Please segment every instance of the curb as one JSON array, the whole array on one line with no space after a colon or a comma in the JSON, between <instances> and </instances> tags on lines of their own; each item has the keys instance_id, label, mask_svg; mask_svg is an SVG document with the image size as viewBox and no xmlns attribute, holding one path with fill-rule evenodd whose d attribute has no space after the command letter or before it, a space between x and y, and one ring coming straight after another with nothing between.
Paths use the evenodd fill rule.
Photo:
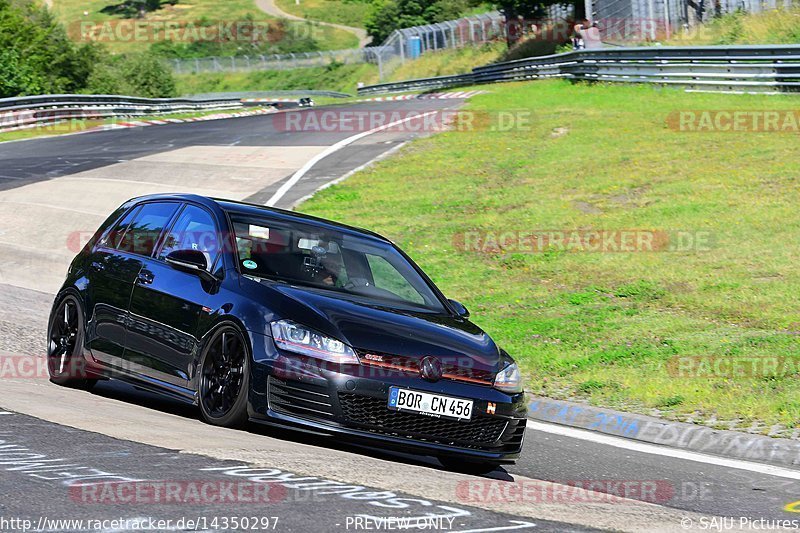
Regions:
<instances>
[{"instance_id":1,"label":"curb","mask_svg":"<svg viewBox=\"0 0 800 533\"><path fill-rule=\"evenodd\" d=\"M648 443L730 458L796 468L800 463L800 441L782 438L775 438L727 430L718 430L705 426L665 420L649 416L606 409L573 402L537 397L533 396L528 405L528 416L531 420L570 427Z\"/></svg>"},{"instance_id":2,"label":"curb","mask_svg":"<svg viewBox=\"0 0 800 533\"><path fill-rule=\"evenodd\" d=\"M397 101L400 100L417 100L440 99L467 99L473 96L487 93L486 91L476 90L471 91L464 91L441 93L436 93L414 94L394 96L368 98L356 100L356 102Z\"/></svg>"},{"instance_id":3,"label":"curb","mask_svg":"<svg viewBox=\"0 0 800 533\"><path fill-rule=\"evenodd\" d=\"M103 131L168 124L195 122L199 122L237 118L276 113L278 110L270 109L258 109L260 110L238 112L234 113L217 113L199 117L181 118L183 119L176 118L141 120L137 120L126 122L118 122L113 124L101 126L77 133L89 133L99 131Z\"/></svg>"}]
</instances>

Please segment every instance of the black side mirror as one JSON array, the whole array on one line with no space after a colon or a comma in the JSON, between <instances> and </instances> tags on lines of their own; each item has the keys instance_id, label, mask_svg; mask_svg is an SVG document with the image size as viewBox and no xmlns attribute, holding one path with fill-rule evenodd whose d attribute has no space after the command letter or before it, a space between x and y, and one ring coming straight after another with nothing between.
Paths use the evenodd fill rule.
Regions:
<instances>
[{"instance_id":1,"label":"black side mirror","mask_svg":"<svg viewBox=\"0 0 800 533\"><path fill-rule=\"evenodd\" d=\"M176 269L197 274L204 278L209 280L216 279L212 274L208 272L208 266L205 254L197 250L186 249L188 250L177 250L173 251L167 255L166 262Z\"/></svg>"},{"instance_id":2,"label":"black side mirror","mask_svg":"<svg viewBox=\"0 0 800 533\"><path fill-rule=\"evenodd\" d=\"M470 315L470 313L466 307L461 303L453 299L449 299L448 301L453 309L459 317L464 318L468 318Z\"/></svg>"}]
</instances>

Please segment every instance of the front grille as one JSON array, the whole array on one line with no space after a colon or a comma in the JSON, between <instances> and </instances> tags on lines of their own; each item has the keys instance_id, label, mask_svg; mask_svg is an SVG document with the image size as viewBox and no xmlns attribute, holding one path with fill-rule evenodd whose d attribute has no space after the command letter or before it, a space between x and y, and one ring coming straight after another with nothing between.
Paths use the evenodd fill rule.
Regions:
<instances>
[{"instance_id":1,"label":"front grille","mask_svg":"<svg viewBox=\"0 0 800 533\"><path fill-rule=\"evenodd\" d=\"M494 373L490 371L473 368L471 359L453 356L451 357L440 357L442 364L442 369L446 379L469 382L486 385L493 385ZM422 357L413 357L358 350L358 356L363 365L382 367L401 374L414 375L419 375L420 367L420 361Z\"/></svg>"},{"instance_id":2,"label":"front grille","mask_svg":"<svg viewBox=\"0 0 800 533\"><path fill-rule=\"evenodd\" d=\"M330 397L325 386L290 380L282 381L270 375L268 383L269 406L274 411L299 417L309 419L328 421L333 419L334 415Z\"/></svg>"},{"instance_id":3,"label":"front grille","mask_svg":"<svg viewBox=\"0 0 800 533\"><path fill-rule=\"evenodd\" d=\"M499 441L507 425L507 421L503 419L484 417L476 417L469 421L460 421L430 417L413 413L388 410L387 400L353 393L339 392L338 398L344 417L349 425L365 429L378 433L465 447L486 449L503 445Z\"/></svg>"}]
</instances>

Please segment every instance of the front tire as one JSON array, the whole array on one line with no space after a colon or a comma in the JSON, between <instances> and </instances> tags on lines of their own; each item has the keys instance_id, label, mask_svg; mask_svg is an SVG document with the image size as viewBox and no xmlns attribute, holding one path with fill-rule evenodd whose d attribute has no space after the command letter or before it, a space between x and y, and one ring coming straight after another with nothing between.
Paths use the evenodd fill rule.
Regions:
<instances>
[{"instance_id":1,"label":"front tire","mask_svg":"<svg viewBox=\"0 0 800 533\"><path fill-rule=\"evenodd\" d=\"M485 475L491 473L499 467L499 463L489 462L481 462L471 461L459 458L451 457L438 457L440 463L447 469L459 473L474 475Z\"/></svg>"},{"instance_id":2,"label":"front tire","mask_svg":"<svg viewBox=\"0 0 800 533\"><path fill-rule=\"evenodd\" d=\"M247 400L249 387L250 351L244 336L238 328L231 324L225 324L214 331L205 345L201 360L198 384L198 399L203 419L209 424L226 427L241 427L248 421Z\"/></svg>"},{"instance_id":3,"label":"front tire","mask_svg":"<svg viewBox=\"0 0 800 533\"><path fill-rule=\"evenodd\" d=\"M85 334L84 329L85 321L82 308L77 298L72 295L67 295L62 299L50 319L48 330L48 340L47 359L50 381L59 385L89 390L97 383L97 379L93 377L88 373L85 360L83 356L83 347Z\"/></svg>"}]
</instances>

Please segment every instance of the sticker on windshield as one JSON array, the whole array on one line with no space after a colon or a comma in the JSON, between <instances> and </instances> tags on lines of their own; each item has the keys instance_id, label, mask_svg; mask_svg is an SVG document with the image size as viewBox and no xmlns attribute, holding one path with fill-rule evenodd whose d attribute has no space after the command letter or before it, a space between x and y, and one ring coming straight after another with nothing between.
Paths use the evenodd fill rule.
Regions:
<instances>
[{"instance_id":1,"label":"sticker on windshield","mask_svg":"<svg viewBox=\"0 0 800 533\"><path fill-rule=\"evenodd\" d=\"M255 261L250 260L246 260L242 263L245 268L250 269L256 269L258 265Z\"/></svg>"}]
</instances>

